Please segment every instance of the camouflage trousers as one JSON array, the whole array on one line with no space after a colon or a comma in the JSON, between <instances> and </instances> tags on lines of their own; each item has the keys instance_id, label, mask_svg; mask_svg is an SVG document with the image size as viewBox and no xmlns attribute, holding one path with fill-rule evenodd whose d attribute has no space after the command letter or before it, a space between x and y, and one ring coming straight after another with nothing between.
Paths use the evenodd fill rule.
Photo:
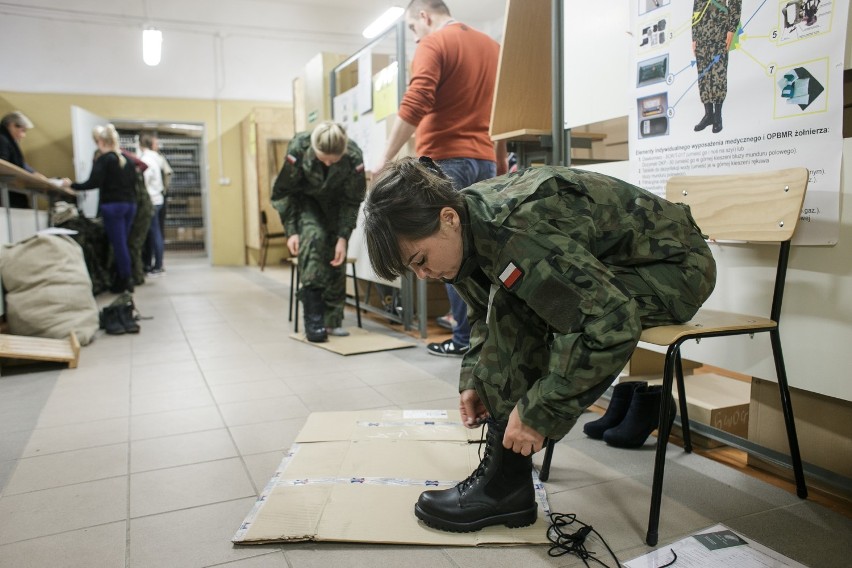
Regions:
<instances>
[{"instance_id":1,"label":"camouflage trousers","mask_svg":"<svg viewBox=\"0 0 852 568\"><path fill-rule=\"evenodd\" d=\"M695 43L695 52L700 98L702 103L723 103L726 97L727 89L728 57L729 53L726 47L727 25L728 15L719 10L712 8L706 10L698 21L693 25L692 36ZM718 61L713 61L718 56Z\"/></svg>"},{"instance_id":2,"label":"camouflage trousers","mask_svg":"<svg viewBox=\"0 0 852 568\"><path fill-rule=\"evenodd\" d=\"M553 333L547 324L502 288L495 287L486 320L485 338L479 350L480 358L474 371L475 389L491 415L498 420L506 420L518 402L522 401L538 380L557 371L570 356L566 353L554 353L552 348ZM691 252L683 263L671 265L659 263L656 275L652 265L640 268L609 266L617 284L633 298L629 310L638 316L643 328L680 323L692 317L714 288L716 276L715 262L705 241L696 234ZM618 372L598 372L585 368L575 376L565 376L559 394L558 421L539 415L542 422L526 424L543 435L558 440L571 430L580 415L604 393L627 363L638 342L638 335L627 337L608 350L611 366ZM661 288L682 301L660 297ZM578 345L582 339L579 331L570 344ZM615 324L613 333L619 333Z\"/></svg>"},{"instance_id":3,"label":"camouflage trousers","mask_svg":"<svg viewBox=\"0 0 852 568\"><path fill-rule=\"evenodd\" d=\"M322 292L322 297L325 303L324 323L326 327L341 327L343 320L343 313L345 302L345 263L337 268L330 265L338 238L337 228L329 225L321 211L314 211L305 206L299 221L299 237L300 241L298 259L301 288L319 288Z\"/></svg>"}]
</instances>

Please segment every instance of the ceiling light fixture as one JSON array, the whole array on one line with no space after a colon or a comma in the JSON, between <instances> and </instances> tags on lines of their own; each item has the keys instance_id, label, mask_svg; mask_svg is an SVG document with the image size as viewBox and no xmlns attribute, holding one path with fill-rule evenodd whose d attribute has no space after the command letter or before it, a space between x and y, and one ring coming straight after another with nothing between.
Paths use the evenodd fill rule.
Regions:
<instances>
[{"instance_id":1,"label":"ceiling light fixture","mask_svg":"<svg viewBox=\"0 0 852 568\"><path fill-rule=\"evenodd\" d=\"M404 13L404 9L397 6L395 6L390 8L380 16L372 23L364 29L362 33L365 38L370 39L375 38L387 29Z\"/></svg>"},{"instance_id":2,"label":"ceiling light fixture","mask_svg":"<svg viewBox=\"0 0 852 568\"><path fill-rule=\"evenodd\" d=\"M143 61L150 66L155 66L159 64L161 60L162 46L162 32L154 28L143 29Z\"/></svg>"}]
</instances>

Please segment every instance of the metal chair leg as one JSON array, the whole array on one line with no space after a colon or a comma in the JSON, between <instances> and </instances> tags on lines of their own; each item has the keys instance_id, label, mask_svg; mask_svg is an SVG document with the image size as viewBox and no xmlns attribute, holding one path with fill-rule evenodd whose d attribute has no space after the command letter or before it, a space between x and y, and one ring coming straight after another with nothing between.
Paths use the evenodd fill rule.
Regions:
<instances>
[{"instance_id":1,"label":"metal chair leg","mask_svg":"<svg viewBox=\"0 0 852 568\"><path fill-rule=\"evenodd\" d=\"M260 270L263 271L265 267L267 253L268 251L268 240L266 236L264 236L261 245L259 259Z\"/></svg>"},{"instance_id":2,"label":"metal chair leg","mask_svg":"<svg viewBox=\"0 0 852 568\"><path fill-rule=\"evenodd\" d=\"M299 328L299 302L298 293L300 286L300 276L298 262L292 266L295 272L296 285L295 289L291 288L294 299L295 306L294 311L295 311L294 324L294 332L298 334Z\"/></svg>"},{"instance_id":3,"label":"metal chair leg","mask_svg":"<svg viewBox=\"0 0 852 568\"><path fill-rule=\"evenodd\" d=\"M692 452L691 437L691 433L689 425L689 421L682 363L680 348L676 354L676 364L675 368L676 374L676 379L679 396L679 409L681 417L681 427L684 446L684 450L687 454Z\"/></svg>"},{"instance_id":4,"label":"metal chair leg","mask_svg":"<svg viewBox=\"0 0 852 568\"><path fill-rule=\"evenodd\" d=\"M355 300L356 310L357 324L359 328L362 328L362 323L360 305L360 299L355 263L351 263L353 283L353 287Z\"/></svg>"},{"instance_id":5,"label":"metal chair leg","mask_svg":"<svg viewBox=\"0 0 852 568\"><path fill-rule=\"evenodd\" d=\"M666 450L671 428L669 423L667 405L660 405L660 424L658 430L657 446L656 450L651 502L646 543L650 546L655 546L658 541L658 533L663 481L665 466ZM662 396L667 398L672 391L677 356L680 346L680 342L669 346L666 356L663 375Z\"/></svg>"},{"instance_id":6,"label":"metal chair leg","mask_svg":"<svg viewBox=\"0 0 852 568\"><path fill-rule=\"evenodd\" d=\"M539 474L540 481L545 482L549 479L549 475L552 457L555 445L555 441L549 438L546 440L546 447L542 465Z\"/></svg>"},{"instance_id":7,"label":"metal chair leg","mask_svg":"<svg viewBox=\"0 0 852 568\"><path fill-rule=\"evenodd\" d=\"M797 496L803 499L807 498L808 492L804 477L803 468L798 442L786 371L778 328L769 332L770 336L779 388L782 408L787 434L797 491Z\"/></svg>"}]
</instances>

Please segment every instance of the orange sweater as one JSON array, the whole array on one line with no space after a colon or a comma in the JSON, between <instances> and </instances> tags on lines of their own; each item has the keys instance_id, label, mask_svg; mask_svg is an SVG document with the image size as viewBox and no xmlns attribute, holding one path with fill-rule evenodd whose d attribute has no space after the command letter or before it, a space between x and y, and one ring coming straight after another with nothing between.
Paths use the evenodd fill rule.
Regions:
<instances>
[{"instance_id":1,"label":"orange sweater","mask_svg":"<svg viewBox=\"0 0 852 568\"><path fill-rule=\"evenodd\" d=\"M427 35L418 44L412 62L412 77L399 109L399 117L416 127L416 150L418 155L431 157L436 160L452 158L470 158L496 161L494 147L489 135L489 127L499 56L499 44L487 35L461 23L451 23L443 28Z\"/></svg>"}]
</instances>

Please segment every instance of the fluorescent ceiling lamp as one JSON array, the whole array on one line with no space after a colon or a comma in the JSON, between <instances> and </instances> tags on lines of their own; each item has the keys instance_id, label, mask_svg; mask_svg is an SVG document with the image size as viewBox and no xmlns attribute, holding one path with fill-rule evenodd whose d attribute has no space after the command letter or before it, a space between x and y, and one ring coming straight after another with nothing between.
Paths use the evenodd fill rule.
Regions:
<instances>
[{"instance_id":1,"label":"fluorescent ceiling lamp","mask_svg":"<svg viewBox=\"0 0 852 568\"><path fill-rule=\"evenodd\" d=\"M162 31L152 28L143 30L143 61L150 66L155 66L159 64L161 60L162 36Z\"/></svg>"},{"instance_id":2,"label":"fluorescent ceiling lamp","mask_svg":"<svg viewBox=\"0 0 852 568\"><path fill-rule=\"evenodd\" d=\"M363 36L368 39L371 39L379 35L392 25L404 12L403 8L395 6L390 8L380 16L362 32Z\"/></svg>"}]
</instances>

